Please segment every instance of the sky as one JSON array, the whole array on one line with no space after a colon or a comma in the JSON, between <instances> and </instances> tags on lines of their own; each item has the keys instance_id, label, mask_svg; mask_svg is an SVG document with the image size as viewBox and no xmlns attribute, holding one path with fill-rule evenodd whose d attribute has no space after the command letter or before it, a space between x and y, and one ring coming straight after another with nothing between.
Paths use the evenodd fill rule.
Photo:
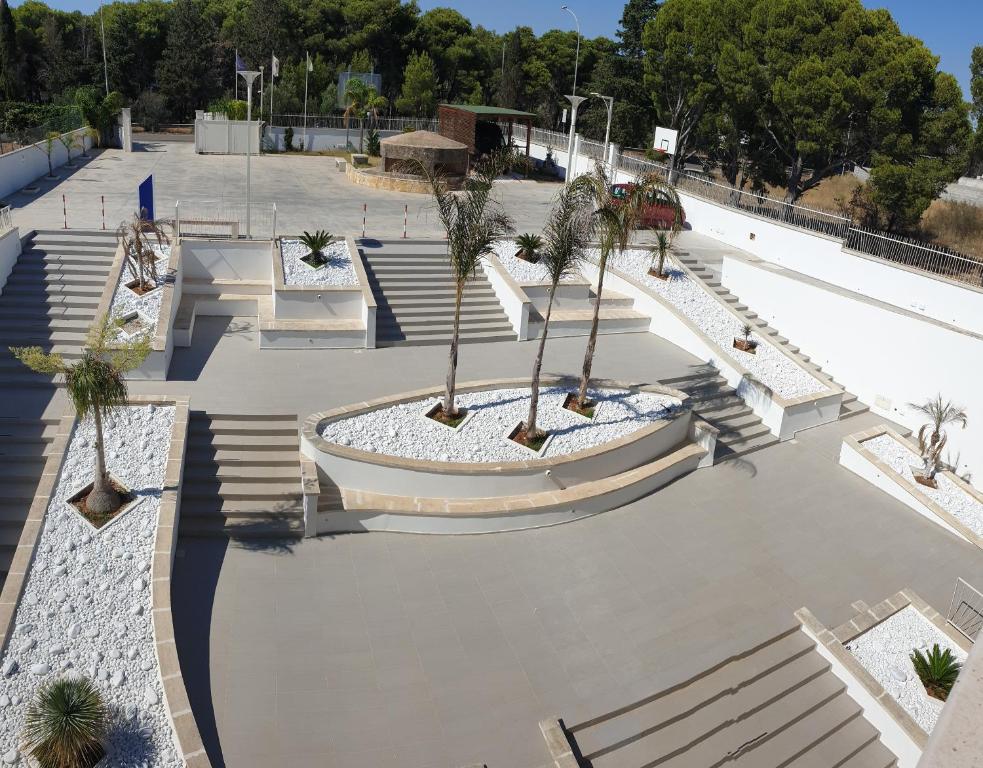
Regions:
<instances>
[{"instance_id":1,"label":"sky","mask_svg":"<svg viewBox=\"0 0 983 768\"><path fill-rule=\"evenodd\" d=\"M904 32L921 38L941 60L940 68L957 76L968 99L968 72L971 49L978 44L983 44L983 0L935 0L931 4L921 0L862 0L867 7L887 7ZM589 37L603 36L614 37L623 7L621 0L460 0L417 0L423 11L438 6L453 7L476 23L498 32L508 31L518 25L529 25L538 33L554 28L573 28L573 17L560 9L564 2L579 16L582 34ZM49 5L60 9L91 11L98 7L100 0L47 0ZM22 0L13 0L12 5L19 5Z\"/></svg>"}]
</instances>

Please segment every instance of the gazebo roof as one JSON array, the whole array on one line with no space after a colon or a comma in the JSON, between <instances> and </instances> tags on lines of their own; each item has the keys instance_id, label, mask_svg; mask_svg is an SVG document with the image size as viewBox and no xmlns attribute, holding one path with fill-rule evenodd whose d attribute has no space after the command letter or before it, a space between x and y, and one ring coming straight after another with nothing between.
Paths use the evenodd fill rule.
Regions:
<instances>
[{"instance_id":1,"label":"gazebo roof","mask_svg":"<svg viewBox=\"0 0 983 768\"><path fill-rule=\"evenodd\" d=\"M382 139L380 143L388 145L437 149L456 149L467 150L467 145L431 131L420 130L412 132L399 134Z\"/></svg>"},{"instance_id":2,"label":"gazebo roof","mask_svg":"<svg viewBox=\"0 0 983 768\"><path fill-rule=\"evenodd\" d=\"M533 118L538 116L534 113L505 108L485 105L452 104L442 104L440 106L463 111L470 112L479 116L494 117L498 116L503 117L526 117Z\"/></svg>"}]
</instances>

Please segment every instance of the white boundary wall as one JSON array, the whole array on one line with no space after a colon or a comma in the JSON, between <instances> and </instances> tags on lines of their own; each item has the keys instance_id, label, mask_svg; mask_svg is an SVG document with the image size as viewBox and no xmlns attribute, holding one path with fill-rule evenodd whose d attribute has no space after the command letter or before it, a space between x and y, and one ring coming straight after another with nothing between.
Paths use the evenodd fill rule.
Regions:
<instances>
[{"instance_id":1,"label":"white boundary wall","mask_svg":"<svg viewBox=\"0 0 983 768\"><path fill-rule=\"evenodd\" d=\"M243 121L213 120L195 119L195 152L210 154L246 154L247 142L251 142L251 154L260 154L260 134L261 122L255 120L251 122Z\"/></svg>"},{"instance_id":2,"label":"white boundary wall","mask_svg":"<svg viewBox=\"0 0 983 768\"><path fill-rule=\"evenodd\" d=\"M18 227L14 227L0 235L0 294L5 285L10 274L22 251L22 246Z\"/></svg>"},{"instance_id":3,"label":"white boundary wall","mask_svg":"<svg viewBox=\"0 0 983 768\"><path fill-rule=\"evenodd\" d=\"M960 455L959 472L971 469L983 474L983 347L983 337L960 332L936 322L865 301L864 297L806 282L764 265L754 265L741 258L724 256L721 281L734 294L810 356L814 362L876 412L917 431L925 418L910 412L907 402L922 402L939 394L963 406L969 414L969 426L964 430L957 427L948 428L950 455Z\"/></svg>"},{"instance_id":4,"label":"white boundary wall","mask_svg":"<svg viewBox=\"0 0 983 768\"><path fill-rule=\"evenodd\" d=\"M28 185L32 182L48 174L48 160L43 141L0 156L0 197L8 196ZM52 168L57 169L68 161L68 153L61 141L56 141L53 147L52 158ZM72 132L80 140L85 143L86 150L92 147L92 140L84 134L87 129L83 128ZM71 157L75 158L83 153L80 147L72 150Z\"/></svg>"}]
</instances>

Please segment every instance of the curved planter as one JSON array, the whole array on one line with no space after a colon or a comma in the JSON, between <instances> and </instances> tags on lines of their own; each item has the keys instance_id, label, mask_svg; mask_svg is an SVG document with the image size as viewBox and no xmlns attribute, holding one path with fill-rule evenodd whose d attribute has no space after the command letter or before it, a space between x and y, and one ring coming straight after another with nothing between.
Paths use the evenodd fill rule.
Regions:
<instances>
[{"instance_id":1,"label":"curved planter","mask_svg":"<svg viewBox=\"0 0 983 768\"><path fill-rule=\"evenodd\" d=\"M343 490L407 497L455 499L485 499L555 491L617 475L667 454L686 440L689 432L691 413L685 393L659 385L639 385L595 379L595 387L659 393L679 399L684 408L670 418L654 422L626 436L573 454L511 462L489 463L442 462L390 456L339 445L325 440L319 432L323 423L336 421L392 406L440 395L443 388L421 390L314 414L304 421L301 438L302 451ZM458 393L482 391L529 385L526 379L503 379L468 383L457 388ZM559 377L543 377L542 386L575 385L572 380Z\"/></svg>"}]
</instances>

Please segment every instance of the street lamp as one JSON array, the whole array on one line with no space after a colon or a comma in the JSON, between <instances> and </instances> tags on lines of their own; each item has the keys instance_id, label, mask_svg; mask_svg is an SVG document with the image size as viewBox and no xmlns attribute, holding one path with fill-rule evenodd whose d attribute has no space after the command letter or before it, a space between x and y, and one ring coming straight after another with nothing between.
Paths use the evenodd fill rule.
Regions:
<instances>
[{"instance_id":1,"label":"street lamp","mask_svg":"<svg viewBox=\"0 0 983 768\"><path fill-rule=\"evenodd\" d=\"M576 124L579 105L586 100L586 97L571 95L566 97L570 102L572 107L571 122L569 134L567 160L565 178L565 185L569 184L573 176L576 161L573 155L576 131Z\"/></svg>"},{"instance_id":2,"label":"street lamp","mask_svg":"<svg viewBox=\"0 0 983 768\"><path fill-rule=\"evenodd\" d=\"M251 212L250 208L251 200L250 174L251 158L251 138L252 134L251 125L251 112L252 86L255 79L261 74L256 71L250 71L242 70L237 73L243 77L246 82L247 92L247 140L246 163L246 235L247 239L251 239Z\"/></svg>"},{"instance_id":3,"label":"street lamp","mask_svg":"<svg viewBox=\"0 0 983 768\"><path fill-rule=\"evenodd\" d=\"M578 72L579 58L580 36L581 38L579 20L576 14L566 5L562 5L561 9L571 14L575 21L577 32L577 38L575 60L575 65L573 87L572 95L576 96L577 78Z\"/></svg>"},{"instance_id":4,"label":"street lamp","mask_svg":"<svg viewBox=\"0 0 983 768\"><path fill-rule=\"evenodd\" d=\"M610 132L612 120L613 104L614 100L613 97L603 95L596 92L591 92L591 96L601 99L607 104L607 121L604 144L604 162L609 163L609 146ZM611 170L614 170L612 165Z\"/></svg>"}]
</instances>

